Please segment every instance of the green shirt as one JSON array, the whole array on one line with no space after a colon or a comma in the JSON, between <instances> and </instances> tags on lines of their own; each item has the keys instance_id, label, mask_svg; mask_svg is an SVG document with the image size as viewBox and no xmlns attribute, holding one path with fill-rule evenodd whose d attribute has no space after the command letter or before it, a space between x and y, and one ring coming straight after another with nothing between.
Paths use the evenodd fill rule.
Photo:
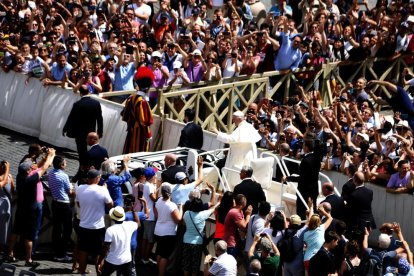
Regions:
<instances>
[{"instance_id":1,"label":"green shirt","mask_svg":"<svg viewBox=\"0 0 414 276\"><path fill-rule=\"evenodd\" d=\"M261 276L276 276L280 261L280 255L270 256L266 258L262 258L261 256L255 255L249 260L257 259L260 261L262 268L259 274Z\"/></svg>"}]
</instances>

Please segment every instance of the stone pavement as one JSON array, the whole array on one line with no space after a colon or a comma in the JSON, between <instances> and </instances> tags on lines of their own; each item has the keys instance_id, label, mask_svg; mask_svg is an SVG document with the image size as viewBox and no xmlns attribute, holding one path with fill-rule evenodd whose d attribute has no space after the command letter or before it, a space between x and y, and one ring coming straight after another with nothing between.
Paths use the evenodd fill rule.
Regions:
<instances>
[{"instance_id":1,"label":"stone pavement","mask_svg":"<svg viewBox=\"0 0 414 276\"><path fill-rule=\"evenodd\" d=\"M10 164L11 173L15 179L17 172L18 165L22 157L27 153L29 145L33 143L38 143L42 146L51 146L40 141L36 138L17 133L0 127L0 160L7 160ZM73 264L69 263L61 263L52 261L54 257L51 244L40 244L38 248L37 253L33 259L41 264L36 269L30 269L24 266L25 262L22 260L24 251L22 243L16 249L15 255L19 261L13 264L17 267L15 275L19 274L21 270L29 270L41 275L80 275L78 274L73 274L71 270ZM65 157L67 161L67 166L66 171L70 177L76 174L78 166L77 157L77 153L64 148L56 148L57 154ZM155 268L141 265L137 266L137 275L156 275ZM87 268L93 272L90 275L96 275L94 266L91 262Z\"/></svg>"}]
</instances>

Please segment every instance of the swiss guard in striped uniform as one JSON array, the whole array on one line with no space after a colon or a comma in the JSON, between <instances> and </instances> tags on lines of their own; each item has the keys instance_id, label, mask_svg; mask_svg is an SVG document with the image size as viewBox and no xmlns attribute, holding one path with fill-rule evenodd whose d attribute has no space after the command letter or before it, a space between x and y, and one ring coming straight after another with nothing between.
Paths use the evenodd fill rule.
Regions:
<instances>
[{"instance_id":1,"label":"swiss guard in striped uniform","mask_svg":"<svg viewBox=\"0 0 414 276\"><path fill-rule=\"evenodd\" d=\"M129 97L126 101L125 106L121 114L123 121L127 122L127 135L123 151L124 154L138 152L145 152L149 150L150 142L152 136L150 127L153 123L152 113L148 101L147 103L148 97L147 93L154 79L154 73L148 67L139 67L134 77L134 79L139 88L136 94Z\"/></svg>"}]
</instances>

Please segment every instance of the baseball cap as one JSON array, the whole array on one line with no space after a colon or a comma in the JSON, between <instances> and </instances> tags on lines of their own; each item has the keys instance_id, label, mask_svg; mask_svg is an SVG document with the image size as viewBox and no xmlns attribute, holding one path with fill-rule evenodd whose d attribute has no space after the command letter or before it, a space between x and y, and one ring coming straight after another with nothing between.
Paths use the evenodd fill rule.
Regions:
<instances>
[{"instance_id":1,"label":"baseball cap","mask_svg":"<svg viewBox=\"0 0 414 276\"><path fill-rule=\"evenodd\" d=\"M262 237L260 241L260 246L263 251L270 252L272 248L272 244L270 240L266 237Z\"/></svg>"},{"instance_id":2,"label":"baseball cap","mask_svg":"<svg viewBox=\"0 0 414 276\"><path fill-rule=\"evenodd\" d=\"M368 142L369 140L369 136L367 134L361 133L357 133L357 135L361 137L366 141Z\"/></svg>"},{"instance_id":3,"label":"baseball cap","mask_svg":"<svg viewBox=\"0 0 414 276\"><path fill-rule=\"evenodd\" d=\"M185 179L186 177L187 179L187 177L186 173L182 172L177 172L175 175L175 180L177 181L181 181Z\"/></svg>"},{"instance_id":4,"label":"baseball cap","mask_svg":"<svg viewBox=\"0 0 414 276\"><path fill-rule=\"evenodd\" d=\"M201 56L202 54L200 50L199 49L195 49L192 53L193 55L197 55Z\"/></svg>"},{"instance_id":5,"label":"baseball cap","mask_svg":"<svg viewBox=\"0 0 414 276\"><path fill-rule=\"evenodd\" d=\"M165 193L170 194L172 193L171 186L168 184L163 184L161 187L161 193Z\"/></svg>"},{"instance_id":6,"label":"baseball cap","mask_svg":"<svg viewBox=\"0 0 414 276\"><path fill-rule=\"evenodd\" d=\"M146 169L145 167L144 174L146 178L150 178L152 177L156 174L155 170L151 167L147 167Z\"/></svg>"},{"instance_id":7,"label":"baseball cap","mask_svg":"<svg viewBox=\"0 0 414 276\"><path fill-rule=\"evenodd\" d=\"M179 61L174 61L173 65L173 69L180 69L182 65L183 64Z\"/></svg>"},{"instance_id":8,"label":"baseball cap","mask_svg":"<svg viewBox=\"0 0 414 276\"><path fill-rule=\"evenodd\" d=\"M161 52L157 51L155 51L152 53L152 57L155 57L162 58L162 56Z\"/></svg>"}]
</instances>

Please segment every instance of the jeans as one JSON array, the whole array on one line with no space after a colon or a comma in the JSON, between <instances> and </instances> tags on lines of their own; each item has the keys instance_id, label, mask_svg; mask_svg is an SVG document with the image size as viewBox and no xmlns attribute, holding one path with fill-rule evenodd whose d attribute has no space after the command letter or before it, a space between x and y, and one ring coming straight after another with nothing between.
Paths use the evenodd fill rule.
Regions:
<instances>
[{"instance_id":1,"label":"jeans","mask_svg":"<svg viewBox=\"0 0 414 276\"><path fill-rule=\"evenodd\" d=\"M32 254L34 254L36 250L39 236L40 231L42 226L43 218L43 202L36 204L35 215L36 213L36 229L35 236L33 242Z\"/></svg>"},{"instance_id":2,"label":"jeans","mask_svg":"<svg viewBox=\"0 0 414 276\"><path fill-rule=\"evenodd\" d=\"M65 257L68 249L68 243L69 243L72 231L72 209L69 203L58 202L54 200L52 203L52 211L53 219L52 217L53 229L52 234L54 251L57 257Z\"/></svg>"}]
</instances>

